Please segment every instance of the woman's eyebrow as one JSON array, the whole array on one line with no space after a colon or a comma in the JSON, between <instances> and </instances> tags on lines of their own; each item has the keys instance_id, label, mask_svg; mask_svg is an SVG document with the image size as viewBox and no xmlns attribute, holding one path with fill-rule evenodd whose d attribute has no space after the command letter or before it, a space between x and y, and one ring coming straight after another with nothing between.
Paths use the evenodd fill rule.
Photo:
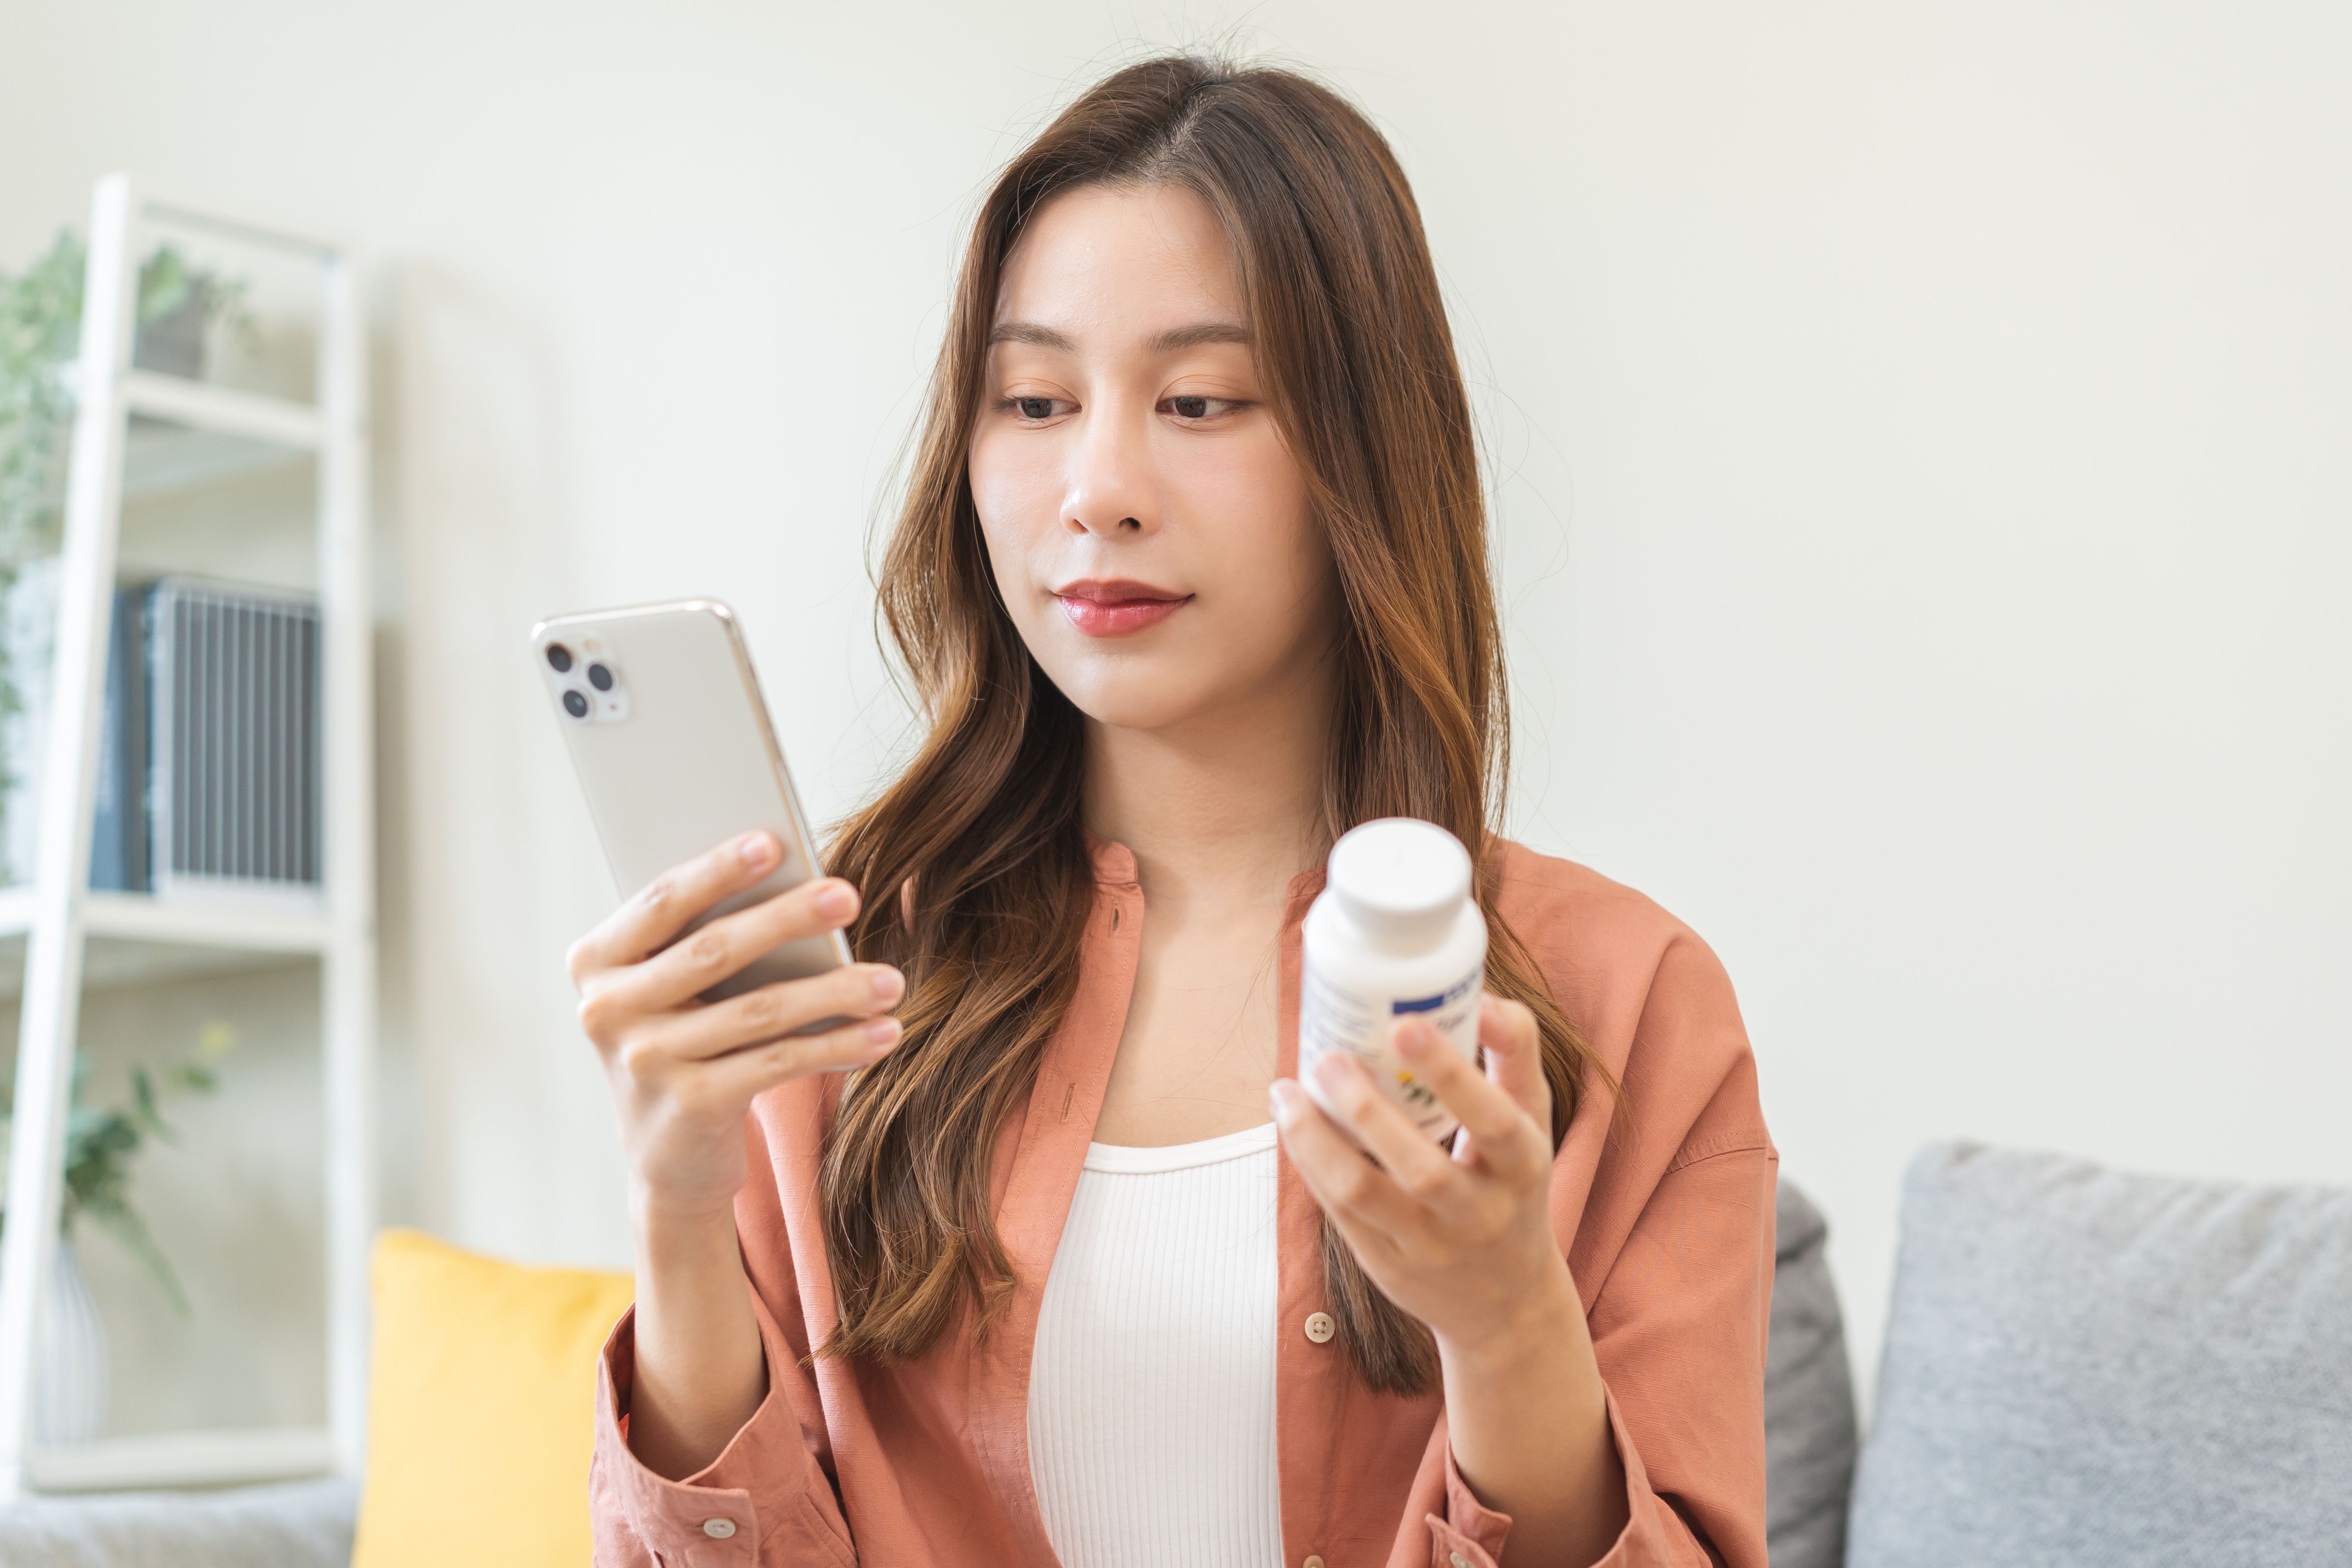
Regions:
<instances>
[{"instance_id":1,"label":"woman's eyebrow","mask_svg":"<svg viewBox=\"0 0 2352 1568\"><path fill-rule=\"evenodd\" d=\"M1228 321L1206 321L1168 330L1154 335L1147 342L1147 351L1155 353L1166 353L1212 343L1235 343L1247 346L1253 342L1249 331L1243 324Z\"/></svg>"},{"instance_id":2,"label":"woman's eyebrow","mask_svg":"<svg viewBox=\"0 0 2352 1568\"><path fill-rule=\"evenodd\" d=\"M1158 355L1211 343L1228 342L1248 346L1253 340L1247 327L1233 321L1204 321L1165 330L1146 340L1146 351ZM1077 352L1077 343L1065 332L1041 324L1023 321L1006 321L993 327L987 341L989 346L1012 341L1071 354Z\"/></svg>"},{"instance_id":3,"label":"woman's eyebrow","mask_svg":"<svg viewBox=\"0 0 2352 1568\"><path fill-rule=\"evenodd\" d=\"M998 324L992 331L986 342L992 346L999 342L1016 342L1059 352L1076 353L1076 342L1063 332L1036 323L1010 321Z\"/></svg>"}]
</instances>

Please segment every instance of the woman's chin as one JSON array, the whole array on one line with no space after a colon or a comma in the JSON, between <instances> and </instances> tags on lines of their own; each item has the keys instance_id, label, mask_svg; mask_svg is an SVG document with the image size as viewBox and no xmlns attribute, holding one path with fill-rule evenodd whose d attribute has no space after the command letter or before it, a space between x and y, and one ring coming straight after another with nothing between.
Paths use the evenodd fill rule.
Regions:
<instances>
[{"instance_id":1,"label":"woman's chin","mask_svg":"<svg viewBox=\"0 0 2352 1568\"><path fill-rule=\"evenodd\" d=\"M1098 672L1087 672L1088 679L1055 679L1055 684L1090 722L1110 729L1139 731L1171 731L1207 719L1224 705L1216 700L1217 693L1169 669L1125 669L1107 679Z\"/></svg>"}]
</instances>

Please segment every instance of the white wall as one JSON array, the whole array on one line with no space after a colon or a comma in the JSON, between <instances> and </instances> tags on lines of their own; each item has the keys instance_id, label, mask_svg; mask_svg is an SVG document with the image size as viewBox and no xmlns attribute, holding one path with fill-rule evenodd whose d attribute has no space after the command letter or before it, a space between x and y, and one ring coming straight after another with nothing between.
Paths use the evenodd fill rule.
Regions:
<instances>
[{"instance_id":1,"label":"white wall","mask_svg":"<svg viewBox=\"0 0 2352 1568\"><path fill-rule=\"evenodd\" d=\"M2352 359L2352 16L2285 4L1483 5L1279 0L1160 14L1083 5L582 6L544 2L20 4L0 22L16 69L0 104L0 258L16 266L118 165L178 199L352 237L377 258L383 400L388 976L406 1218L512 1256L617 1262L626 1249L620 1168L600 1083L571 1023L561 952L611 896L520 639L542 613L677 592L724 592L745 614L814 805L829 815L856 798L898 731L869 633L862 542L934 341L961 221L989 172L1055 99L1139 40L1240 37L1321 68L1372 108L1414 176L1482 385L1498 467L1521 721L1520 833L1653 893L1711 939L1741 987L1786 1167L1825 1204L1864 1368L1880 1331L1902 1161L1926 1139L1961 1134L2064 1148L2143 1166L2268 1178L2352 1179L2347 799Z\"/></svg>"}]
</instances>

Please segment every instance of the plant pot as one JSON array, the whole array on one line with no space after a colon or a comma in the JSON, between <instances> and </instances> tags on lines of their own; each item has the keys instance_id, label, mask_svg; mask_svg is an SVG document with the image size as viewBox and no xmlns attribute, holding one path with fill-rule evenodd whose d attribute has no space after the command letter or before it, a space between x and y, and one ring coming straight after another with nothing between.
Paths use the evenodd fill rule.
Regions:
<instances>
[{"instance_id":1,"label":"plant pot","mask_svg":"<svg viewBox=\"0 0 2352 1568\"><path fill-rule=\"evenodd\" d=\"M37 1351L31 1436L36 1447L55 1447L93 1442L104 1436L107 1423L110 1356L105 1327L79 1268L72 1241L61 1237L56 1253L41 1316Z\"/></svg>"},{"instance_id":2,"label":"plant pot","mask_svg":"<svg viewBox=\"0 0 2352 1568\"><path fill-rule=\"evenodd\" d=\"M215 290L210 282L201 278L193 280L180 304L169 311L139 323L135 332L133 362L134 368L197 380L203 379L205 362L205 334L215 310Z\"/></svg>"}]
</instances>

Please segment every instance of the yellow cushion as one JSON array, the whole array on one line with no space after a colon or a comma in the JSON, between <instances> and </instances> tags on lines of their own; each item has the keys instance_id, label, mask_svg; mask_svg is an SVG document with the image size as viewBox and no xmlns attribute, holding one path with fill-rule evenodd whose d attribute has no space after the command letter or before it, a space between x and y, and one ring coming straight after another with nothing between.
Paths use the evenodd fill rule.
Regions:
<instances>
[{"instance_id":1,"label":"yellow cushion","mask_svg":"<svg viewBox=\"0 0 2352 1568\"><path fill-rule=\"evenodd\" d=\"M367 1466L352 1568L458 1568L478 1563L507 1568L587 1568L593 1556L586 1505L598 1353L612 1327L634 1299L631 1275L513 1266L462 1250L413 1231L392 1230L379 1237L373 1259L374 1336Z\"/></svg>"}]
</instances>

